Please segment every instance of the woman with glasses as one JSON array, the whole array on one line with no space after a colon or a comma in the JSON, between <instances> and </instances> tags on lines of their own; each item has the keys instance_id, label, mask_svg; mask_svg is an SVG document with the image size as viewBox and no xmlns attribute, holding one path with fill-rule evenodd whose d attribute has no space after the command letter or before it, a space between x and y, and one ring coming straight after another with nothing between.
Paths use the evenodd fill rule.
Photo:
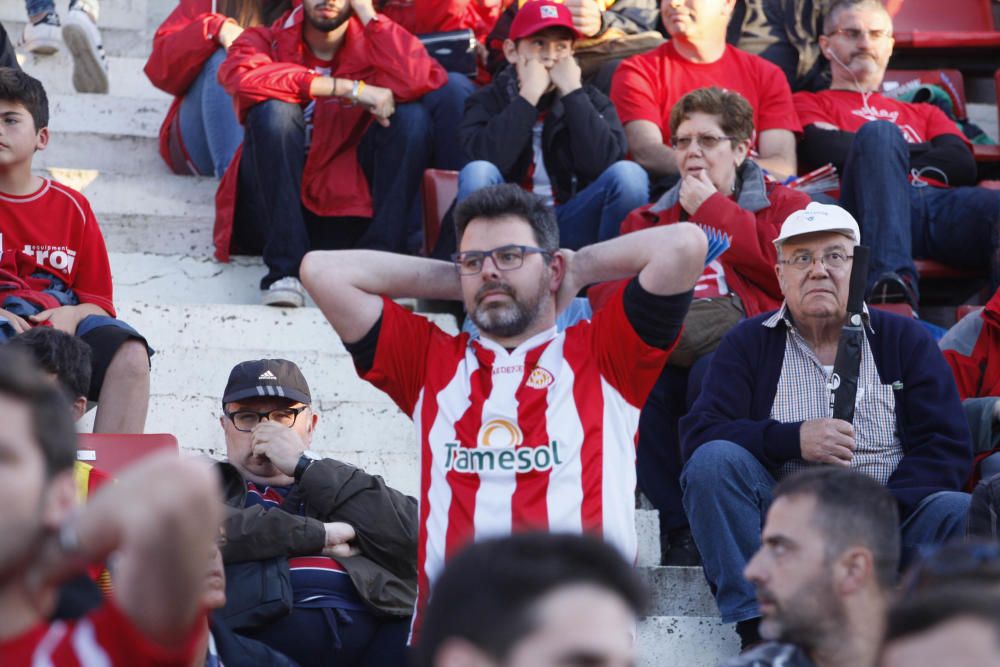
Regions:
<instances>
[{"instance_id":1,"label":"woman with glasses","mask_svg":"<svg viewBox=\"0 0 1000 667\"><path fill-rule=\"evenodd\" d=\"M683 511L678 476L682 467L676 425L694 399L710 354L718 345L723 335L740 320L779 307L782 298L775 271L777 258L773 242L783 222L793 211L804 209L810 202L809 196L769 179L748 154L754 137L753 109L742 95L713 87L696 89L680 99L670 113L670 133L681 179L655 203L635 210L622 223L621 234L682 221L694 222L729 235L732 246L721 258L709 264L695 288L695 298L685 320L685 329L640 417L638 460L639 486L660 512L664 565L695 565L698 560ZM597 310L617 286L608 285L590 289L590 302Z\"/></svg>"}]
</instances>

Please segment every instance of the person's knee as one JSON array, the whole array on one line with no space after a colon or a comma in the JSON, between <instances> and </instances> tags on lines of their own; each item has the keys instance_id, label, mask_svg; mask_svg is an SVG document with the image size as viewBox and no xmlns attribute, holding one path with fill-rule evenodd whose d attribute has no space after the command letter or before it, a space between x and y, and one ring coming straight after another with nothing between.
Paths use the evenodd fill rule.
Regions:
<instances>
[{"instance_id":1,"label":"person's knee","mask_svg":"<svg viewBox=\"0 0 1000 667\"><path fill-rule=\"evenodd\" d=\"M303 113L300 105L283 102L275 99L270 99L257 104L249 110L245 125L247 132L256 134L275 135L292 131L301 132L303 128Z\"/></svg>"},{"instance_id":2,"label":"person's knee","mask_svg":"<svg viewBox=\"0 0 1000 667\"><path fill-rule=\"evenodd\" d=\"M493 163L483 160L477 160L468 163L459 173L459 180L462 184L464 189L471 187L476 189L504 182L502 175L499 170Z\"/></svg>"},{"instance_id":3,"label":"person's knee","mask_svg":"<svg viewBox=\"0 0 1000 667\"><path fill-rule=\"evenodd\" d=\"M696 449L684 467L682 474L682 483L685 487L692 485L710 484L722 477L729 477L740 475L749 463L748 459L752 459L755 464L757 460L744 448L734 442L723 440L716 440L705 443Z\"/></svg>"},{"instance_id":4,"label":"person's knee","mask_svg":"<svg viewBox=\"0 0 1000 667\"><path fill-rule=\"evenodd\" d=\"M629 195L644 203L648 199L649 189L649 181L647 172L637 163L626 160L622 160L613 164L605 171L605 175L610 181L610 185L615 191Z\"/></svg>"},{"instance_id":5,"label":"person's knee","mask_svg":"<svg viewBox=\"0 0 1000 667\"><path fill-rule=\"evenodd\" d=\"M885 150L894 146L905 146L905 141L898 127L889 121L878 120L864 123L857 132L854 140L855 144L875 150Z\"/></svg>"},{"instance_id":6,"label":"person's knee","mask_svg":"<svg viewBox=\"0 0 1000 667\"><path fill-rule=\"evenodd\" d=\"M949 525L955 525L964 524L967 517L971 501L971 494L957 491L939 492L932 497L931 501L935 515L939 517L940 521Z\"/></svg>"},{"instance_id":7,"label":"person's knee","mask_svg":"<svg viewBox=\"0 0 1000 667\"><path fill-rule=\"evenodd\" d=\"M136 339L131 339L122 344L114 354L108 368L108 372L105 379L113 378L120 379L144 380L150 376L150 362L148 353L145 343Z\"/></svg>"},{"instance_id":8,"label":"person's knee","mask_svg":"<svg viewBox=\"0 0 1000 667\"><path fill-rule=\"evenodd\" d=\"M401 141L411 142L429 141L431 125L430 114L424 106L418 103L406 103L398 106L390 119L390 124L388 130L394 137L394 143Z\"/></svg>"}]
</instances>

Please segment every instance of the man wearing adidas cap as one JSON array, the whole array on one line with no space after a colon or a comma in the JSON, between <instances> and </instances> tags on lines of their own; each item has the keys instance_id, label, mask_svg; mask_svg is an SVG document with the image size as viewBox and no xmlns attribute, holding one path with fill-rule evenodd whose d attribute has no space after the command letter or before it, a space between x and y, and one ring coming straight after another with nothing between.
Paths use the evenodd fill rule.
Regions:
<instances>
[{"instance_id":1,"label":"man wearing adidas cap","mask_svg":"<svg viewBox=\"0 0 1000 667\"><path fill-rule=\"evenodd\" d=\"M953 379L934 341L918 321L875 310L864 313L865 335L853 424L831 418L830 382L841 331L847 319L847 299L854 248L860 241L859 225L849 213L837 206L813 203L787 217L775 242L778 252L777 276L785 300L780 310L742 321L723 340L706 375L699 398L680 424L681 446L688 461L681 476L685 508L724 622L735 622L745 645L754 641L760 614L752 585L743 578L743 569L760 544L760 530L775 482L793 472L816 464L852 467L875 478L894 494L900 510L904 565L917 546L963 535L970 496L960 492L973 464L970 437Z\"/></svg>"},{"instance_id":2,"label":"man wearing adidas cap","mask_svg":"<svg viewBox=\"0 0 1000 667\"><path fill-rule=\"evenodd\" d=\"M221 423L224 432L228 462L219 463L228 507L224 527L227 540L222 550L230 581L236 578L245 585L229 589L227 608L254 609L252 620L244 613L237 629L290 657L304 667L333 664L395 667L405 663L404 651L415 597L417 516L416 501L387 486L382 479L338 460L317 458L308 451L319 417L313 410L310 389L297 364L280 358L245 361L233 367L223 395ZM277 557L280 572L287 564L292 594L292 610L286 615L269 615L254 583L264 576L273 585L276 569L265 565Z\"/></svg>"}]
</instances>

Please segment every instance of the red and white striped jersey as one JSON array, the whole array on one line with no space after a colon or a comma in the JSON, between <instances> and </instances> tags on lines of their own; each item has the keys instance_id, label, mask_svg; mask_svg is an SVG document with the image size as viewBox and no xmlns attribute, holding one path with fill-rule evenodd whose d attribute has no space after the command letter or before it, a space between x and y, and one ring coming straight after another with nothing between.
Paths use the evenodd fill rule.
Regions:
<instances>
[{"instance_id":1,"label":"red and white striped jersey","mask_svg":"<svg viewBox=\"0 0 1000 667\"><path fill-rule=\"evenodd\" d=\"M0 664L4 667L104 667L124 665L131 667L189 667L207 627L203 619L194 624L188 638L178 646L167 648L154 643L142 635L129 618L124 615L112 601L106 601L101 607L79 619L71 621L56 621L41 624L15 638L0 642Z\"/></svg>"},{"instance_id":2,"label":"red and white striped jersey","mask_svg":"<svg viewBox=\"0 0 1000 667\"><path fill-rule=\"evenodd\" d=\"M555 327L528 340L511 352L490 340L469 341L468 335L453 336L386 299L373 367L362 376L387 393L414 422L421 447L418 571L417 629L430 587L449 558L468 542L533 529L598 535L617 546L631 563L636 559L637 543L634 520L635 442L639 413L670 352L645 344L627 319L621 289L615 297L589 321L584 321L557 335Z\"/></svg>"}]
</instances>

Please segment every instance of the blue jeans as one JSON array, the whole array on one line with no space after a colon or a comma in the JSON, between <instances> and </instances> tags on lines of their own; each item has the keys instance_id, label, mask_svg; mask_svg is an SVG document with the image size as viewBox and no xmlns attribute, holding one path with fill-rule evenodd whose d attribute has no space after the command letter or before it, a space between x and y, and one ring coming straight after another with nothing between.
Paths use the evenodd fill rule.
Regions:
<instances>
[{"instance_id":1,"label":"blue jeans","mask_svg":"<svg viewBox=\"0 0 1000 667\"><path fill-rule=\"evenodd\" d=\"M243 130L234 111L232 99L223 89L217 78L219 68L226 56L226 51L220 48L205 63L201 72L187 91L181 103L179 114L179 127L182 140L190 158L201 175L214 175L217 179L222 176L243 139Z\"/></svg>"},{"instance_id":2,"label":"blue jeans","mask_svg":"<svg viewBox=\"0 0 1000 667\"><path fill-rule=\"evenodd\" d=\"M51 13L56 11L55 0L25 0L26 13L29 17L41 14ZM69 5L70 9L79 4L83 5L85 9L96 15L98 8L98 0L71 0Z\"/></svg>"},{"instance_id":3,"label":"blue jeans","mask_svg":"<svg viewBox=\"0 0 1000 667\"><path fill-rule=\"evenodd\" d=\"M715 592L716 600L723 622L731 623L759 617L754 588L743 576L744 567L760 546L760 535L775 483L774 477L750 452L733 442L718 440L700 445L685 466L681 478L684 502L695 541L702 556L705 573ZM967 493L944 491L928 495L901 524L902 566L914 557L918 546L939 543L964 535L970 497Z\"/></svg>"},{"instance_id":4,"label":"blue jeans","mask_svg":"<svg viewBox=\"0 0 1000 667\"><path fill-rule=\"evenodd\" d=\"M260 251L268 270L261 282L262 290L281 277L297 276L302 257L311 249L361 248L404 253L407 247L407 215L416 196L430 154L430 121L426 110L418 103L400 104L387 128L374 122L365 133L357 149L358 160L369 184L374 208L372 219L317 216L301 204L302 176L306 159L304 118L301 106L271 99L250 109L246 123L244 149L239 170L239 192L234 232L238 246L251 252Z\"/></svg>"},{"instance_id":5,"label":"blue jeans","mask_svg":"<svg viewBox=\"0 0 1000 667\"><path fill-rule=\"evenodd\" d=\"M560 245L572 250L617 236L622 222L629 212L647 203L649 191L648 175L638 164L628 161L619 161L610 166L594 181L564 204L557 205L555 210L560 232ZM486 161L472 161L460 172L457 201L461 202L472 193L484 187L505 183L504 178L495 165Z\"/></svg>"},{"instance_id":6,"label":"blue jeans","mask_svg":"<svg viewBox=\"0 0 1000 667\"><path fill-rule=\"evenodd\" d=\"M428 110L432 125L433 164L435 168L460 171L468 161L458 139L458 129L463 118L465 101L476 88L474 83L466 76L451 71L448 75L448 82L442 87L425 95L419 102Z\"/></svg>"},{"instance_id":7,"label":"blue jeans","mask_svg":"<svg viewBox=\"0 0 1000 667\"><path fill-rule=\"evenodd\" d=\"M861 229L862 243L872 249L868 278L868 289L887 271L910 277L912 286L916 287L917 277L913 257L932 259L948 264L970 268L989 267L993 250L997 245L997 227L1000 222L1000 192L978 187L939 188L928 186L914 186L909 183L909 150L897 126L887 121L873 121L864 124L857 133L845 163L842 176L841 204L857 218Z\"/></svg>"}]
</instances>

